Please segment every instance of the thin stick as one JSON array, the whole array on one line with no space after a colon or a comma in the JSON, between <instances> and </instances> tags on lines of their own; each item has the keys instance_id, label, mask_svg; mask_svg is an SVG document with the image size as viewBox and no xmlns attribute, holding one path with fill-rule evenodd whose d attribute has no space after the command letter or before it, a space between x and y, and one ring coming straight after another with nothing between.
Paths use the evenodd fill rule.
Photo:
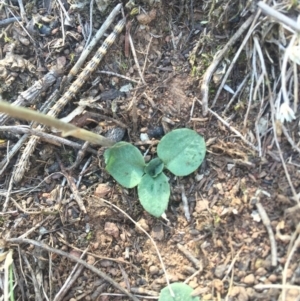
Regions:
<instances>
[{"instance_id":1,"label":"thin stick","mask_svg":"<svg viewBox=\"0 0 300 301\"><path fill-rule=\"evenodd\" d=\"M50 134L33 129L27 126L22 126L17 125L19 126L0 126L0 132L4 132L21 133L34 135L39 137L46 141L55 145L62 144L67 145L76 149L80 149L82 148L82 144L71 141L61 137ZM92 154L97 155L97 151L91 148L87 148L87 151L91 152ZM1 161L0 166L1 168L2 164L2 162ZM27 135L24 140L29 136ZM1 176L1 171L0 174Z\"/></svg>"},{"instance_id":2,"label":"thin stick","mask_svg":"<svg viewBox=\"0 0 300 301\"><path fill-rule=\"evenodd\" d=\"M69 88L59 100L55 104L50 110L47 115L54 117L58 115L65 106L77 93L90 75L94 72L104 56L107 52L110 47L114 42L119 33L123 30L125 23L125 19L122 19L114 28L113 32L106 38L104 42L89 62ZM18 163L16 172L14 176L14 180L16 183L20 181L24 175L25 172L28 165L28 160L34 150L39 139L38 137L33 136L29 141ZM38 129L42 130L46 129L42 126L39 126Z\"/></svg>"},{"instance_id":3,"label":"thin stick","mask_svg":"<svg viewBox=\"0 0 300 301\"><path fill-rule=\"evenodd\" d=\"M246 21L235 34L229 41L226 45L225 48L226 48L228 44L228 50L236 41L243 33L248 27L252 22L252 24L239 48L231 62L231 63L223 78L216 94L212 103L212 107L214 106L226 82L228 77L240 55L246 44L255 27L256 22L260 15L260 11L259 10L255 16L253 15L249 17ZM236 37L234 36L237 35Z\"/></svg>"},{"instance_id":4,"label":"thin stick","mask_svg":"<svg viewBox=\"0 0 300 301\"><path fill-rule=\"evenodd\" d=\"M16 107L4 101L0 101L0 111L4 112L8 114L13 117L20 118L29 121L33 121L41 123L47 126L54 127L62 131L62 136L68 136L70 135L86 141L91 141L89 142L107 146L111 146L115 143L113 141L105 137L75 126L69 123L66 123L55 118L48 114L47 115L22 107Z\"/></svg>"},{"instance_id":5,"label":"thin stick","mask_svg":"<svg viewBox=\"0 0 300 301\"><path fill-rule=\"evenodd\" d=\"M11 175L9 182L9 186L6 193L6 197L5 201L3 205L2 211L5 212L7 209L10 198L13 185L13 178Z\"/></svg>"},{"instance_id":6,"label":"thin stick","mask_svg":"<svg viewBox=\"0 0 300 301\"><path fill-rule=\"evenodd\" d=\"M93 23L93 10L94 0L91 0L90 3L90 22L89 35L86 42L85 48L87 47L90 41L92 35Z\"/></svg>"},{"instance_id":7,"label":"thin stick","mask_svg":"<svg viewBox=\"0 0 300 301\"><path fill-rule=\"evenodd\" d=\"M9 150L10 145L10 141L8 141L7 144L7 150L5 159L7 160L1 161L0 166L0 177L2 174L5 170L10 161L11 158Z\"/></svg>"},{"instance_id":8,"label":"thin stick","mask_svg":"<svg viewBox=\"0 0 300 301\"><path fill-rule=\"evenodd\" d=\"M19 244L30 244L43 249L49 252L50 252L66 257L72 261L78 263L82 265L96 274L112 285L131 299L135 301L139 301L139 299L138 299L126 290L111 278L101 271L95 267L89 264L83 260L76 257L70 254L65 252L58 249L53 248L43 243L34 240L21 238L13 238L5 240L7 241L7 242Z\"/></svg>"},{"instance_id":9,"label":"thin stick","mask_svg":"<svg viewBox=\"0 0 300 301\"><path fill-rule=\"evenodd\" d=\"M25 27L23 25L17 18L10 8L9 7L7 8L10 13L16 18L16 20L20 26L32 41L35 46L35 42L36 42L33 38L29 33ZM26 14L25 17L26 19Z\"/></svg>"},{"instance_id":10,"label":"thin stick","mask_svg":"<svg viewBox=\"0 0 300 301\"><path fill-rule=\"evenodd\" d=\"M285 103L289 106L290 101L288 96L286 84L287 84L286 74L287 64L291 47L293 47L294 44L297 38L297 36L298 35L294 34L291 39L288 46L285 50L282 63L281 70L281 84L282 96ZM277 107L280 108L280 106Z\"/></svg>"},{"instance_id":11,"label":"thin stick","mask_svg":"<svg viewBox=\"0 0 300 301\"><path fill-rule=\"evenodd\" d=\"M299 24L290 18L279 12L274 9L262 1L259 1L257 5L265 15L267 15L286 25L297 32L300 33L300 24Z\"/></svg>"},{"instance_id":12,"label":"thin stick","mask_svg":"<svg viewBox=\"0 0 300 301\"><path fill-rule=\"evenodd\" d=\"M181 244L177 244L177 248L186 256L188 260L192 262L196 268L202 271L203 270L203 266L201 261L196 258L195 257L193 254L182 245Z\"/></svg>"},{"instance_id":13,"label":"thin stick","mask_svg":"<svg viewBox=\"0 0 300 301\"><path fill-rule=\"evenodd\" d=\"M141 80L143 84L147 84L146 83L144 79L143 74L142 72L137 58L135 49L132 38L131 37L130 32L128 36L131 49L135 63L138 70L139 75L140 75Z\"/></svg>"},{"instance_id":14,"label":"thin stick","mask_svg":"<svg viewBox=\"0 0 300 301\"><path fill-rule=\"evenodd\" d=\"M249 146L250 146L253 150L258 151L258 148L255 146L250 142L243 137L241 133L240 133L227 122L216 113L210 109L208 108L207 107L208 112L212 114L213 115L225 125L228 129L234 133L241 139ZM202 106L203 104L199 99L196 99Z\"/></svg>"},{"instance_id":15,"label":"thin stick","mask_svg":"<svg viewBox=\"0 0 300 301\"><path fill-rule=\"evenodd\" d=\"M231 47L243 33L248 27L254 19L254 15L251 15L245 22L236 32L231 38L221 51L219 51L211 64L207 69L203 77L201 85L202 103L202 112L203 116L206 116L208 111L208 101L209 83L214 72L221 61L227 53Z\"/></svg>"},{"instance_id":16,"label":"thin stick","mask_svg":"<svg viewBox=\"0 0 300 301\"><path fill-rule=\"evenodd\" d=\"M92 156L90 156L84 165L79 175L76 185L77 188L79 188L81 181L84 175L85 170L87 169L89 164L90 164L92 160Z\"/></svg>"},{"instance_id":17,"label":"thin stick","mask_svg":"<svg viewBox=\"0 0 300 301\"><path fill-rule=\"evenodd\" d=\"M4 27L10 24L10 23L14 23L14 22L22 20L22 18L20 17L10 17L12 18L8 18L0 21L0 27Z\"/></svg>"},{"instance_id":18,"label":"thin stick","mask_svg":"<svg viewBox=\"0 0 300 301\"><path fill-rule=\"evenodd\" d=\"M183 205L183 210L186 218L188 222L191 220L190 212L189 211L188 200L185 193L184 185L180 185L181 192L181 196Z\"/></svg>"},{"instance_id":19,"label":"thin stick","mask_svg":"<svg viewBox=\"0 0 300 301\"><path fill-rule=\"evenodd\" d=\"M294 112L298 111L297 110L298 104L298 76L297 69L297 65L294 61L293 65L294 81L294 94L293 92L294 100Z\"/></svg>"},{"instance_id":20,"label":"thin stick","mask_svg":"<svg viewBox=\"0 0 300 301\"><path fill-rule=\"evenodd\" d=\"M254 289L260 290L269 289L283 289L298 290L300 291L300 286L295 285L291 285L287 284L286 285L278 284L259 284L254 286ZM285 300L283 299L282 299L280 300Z\"/></svg>"},{"instance_id":21,"label":"thin stick","mask_svg":"<svg viewBox=\"0 0 300 301\"><path fill-rule=\"evenodd\" d=\"M22 255L23 259L24 260L31 275L32 283L34 288L35 296L35 300L43 300L43 299L40 292L39 285L37 280L36 275L31 266L26 256L24 255Z\"/></svg>"},{"instance_id":22,"label":"thin stick","mask_svg":"<svg viewBox=\"0 0 300 301\"><path fill-rule=\"evenodd\" d=\"M282 300L286 300L286 289L287 271L288 267L291 261L293 255L296 251L300 244L300 225L299 223L296 230L298 233L298 237L295 242L294 240L293 246L288 254L285 264L282 276L282 285L283 289L282 294ZM290 244L290 246L292 242L291 240Z\"/></svg>"},{"instance_id":23,"label":"thin stick","mask_svg":"<svg viewBox=\"0 0 300 301\"><path fill-rule=\"evenodd\" d=\"M69 23L70 21L71 23L71 19L69 15L61 1L62 0L56 0L59 4L61 8L61 9L63 12L65 16Z\"/></svg>"},{"instance_id":24,"label":"thin stick","mask_svg":"<svg viewBox=\"0 0 300 301\"><path fill-rule=\"evenodd\" d=\"M58 157L57 155L57 160L59 163L61 170L67 181L73 194L73 197L77 203L81 211L85 214L87 213L85 206L77 188L74 180L68 173L62 164L62 163Z\"/></svg>"},{"instance_id":25,"label":"thin stick","mask_svg":"<svg viewBox=\"0 0 300 301\"><path fill-rule=\"evenodd\" d=\"M83 265L79 265L79 263L77 263L73 269L63 285L60 289L58 293L56 295L53 301L61 301L67 293L69 289L70 289L81 273L84 267ZM86 248L84 252L81 254L80 259L84 259L83 258L86 254L88 250L88 248Z\"/></svg>"},{"instance_id":26,"label":"thin stick","mask_svg":"<svg viewBox=\"0 0 300 301\"><path fill-rule=\"evenodd\" d=\"M277 249L275 237L272 229L270 220L265 210L260 202L258 198L254 197L255 203L256 206L261 218L263 223L267 230L269 236L271 251L271 263L273 267L277 265Z\"/></svg>"},{"instance_id":27,"label":"thin stick","mask_svg":"<svg viewBox=\"0 0 300 301\"><path fill-rule=\"evenodd\" d=\"M87 47L85 48L80 57L76 63L72 68L69 73L67 77L67 82L71 82L71 81L75 75L76 76L88 56L97 44L100 39L113 21L122 8L122 4L120 3L115 7L95 35Z\"/></svg>"},{"instance_id":28,"label":"thin stick","mask_svg":"<svg viewBox=\"0 0 300 301\"><path fill-rule=\"evenodd\" d=\"M144 76L145 69L147 64L147 60L149 52L153 37L151 36L150 40L147 47L145 60L144 61L143 70L142 68L142 73Z\"/></svg>"},{"instance_id":29,"label":"thin stick","mask_svg":"<svg viewBox=\"0 0 300 301\"><path fill-rule=\"evenodd\" d=\"M138 83L140 82L136 80L120 74L108 71L100 70L101 71L96 71L96 73L98 73L110 75L122 78L129 81L136 83Z\"/></svg>"},{"instance_id":30,"label":"thin stick","mask_svg":"<svg viewBox=\"0 0 300 301\"><path fill-rule=\"evenodd\" d=\"M11 104L15 106L31 105L35 104L41 94L47 90L58 78L60 74L58 70L53 70L44 75L42 79L38 80L29 88L25 91L21 92L17 99ZM11 117L3 113L0 113L0 125L4 124L4 123Z\"/></svg>"},{"instance_id":31,"label":"thin stick","mask_svg":"<svg viewBox=\"0 0 300 301\"><path fill-rule=\"evenodd\" d=\"M258 41L258 37L254 36L253 38L255 47L256 52L257 51L259 59L260 59L260 64L262 67L262 72L257 81L256 86L254 90L252 99L256 100L257 91L261 85L263 90L262 94L264 95L259 94L261 98L259 101L260 105L260 109L255 122L256 135L257 139L259 156L261 157L262 155L261 142L259 131L259 121L263 113L263 111L265 88L264 90L265 84L264 80L266 73L265 64L264 59L260 45ZM247 110L247 113L250 112L250 104ZM246 129L246 123L244 123L244 129Z\"/></svg>"},{"instance_id":32,"label":"thin stick","mask_svg":"<svg viewBox=\"0 0 300 301\"><path fill-rule=\"evenodd\" d=\"M295 149L300 155L300 149L290 136L286 127L282 124L281 127L282 127L282 131L290 144L294 150Z\"/></svg>"},{"instance_id":33,"label":"thin stick","mask_svg":"<svg viewBox=\"0 0 300 301\"><path fill-rule=\"evenodd\" d=\"M288 182L293 194L293 195L299 206L300 204L300 198L297 194L292 181L283 156L282 151L280 147L277 135L275 118L276 114L273 97L271 92L270 91L271 90L270 87L269 88L269 100L271 108L271 116L273 131L274 139L278 152L279 156L285 172L285 176L286 176ZM268 78L266 81L268 85L269 86L269 83ZM281 94L279 94L279 97L280 97ZM278 103L279 101L279 99L278 98Z\"/></svg>"},{"instance_id":34,"label":"thin stick","mask_svg":"<svg viewBox=\"0 0 300 301\"><path fill-rule=\"evenodd\" d=\"M17 238L18 239L22 240L23 239L33 232L37 229L43 224L51 218L51 216L47 216L45 219L36 224L35 225L35 226L30 229Z\"/></svg>"},{"instance_id":35,"label":"thin stick","mask_svg":"<svg viewBox=\"0 0 300 301\"><path fill-rule=\"evenodd\" d=\"M271 116L272 124L274 139L276 146L278 150L279 156L284 169L285 173L287 179L293 194L293 195L299 206L300 204L300 198L297 194L290 176L289 172L285 163L281 149L279 143L277 135L275 119L276 113L272 91L270 86L270 82L264 60L262 60L261 63L263 71L264 75L265 74L266 79L265 81L268 89L270 108L271 106ZM280 99L279 99L281 96L280 92L277 99L277 103L280 103Z\"/></svg>"},{"instance_id":36,"label":"thin stick","mask_svg":"<svg viewBox=\"0 0 300 301\"><path fill-rule=\"evenodd\" d=\"M245 78L244 78L242 82L238 87L231 99L230 99L228 103L223 111L223 115L225 115L227 111L230 107L233 102L239 94L242 89L244 86L250 75L248 73Z\"/></svg>"}]
</instances>

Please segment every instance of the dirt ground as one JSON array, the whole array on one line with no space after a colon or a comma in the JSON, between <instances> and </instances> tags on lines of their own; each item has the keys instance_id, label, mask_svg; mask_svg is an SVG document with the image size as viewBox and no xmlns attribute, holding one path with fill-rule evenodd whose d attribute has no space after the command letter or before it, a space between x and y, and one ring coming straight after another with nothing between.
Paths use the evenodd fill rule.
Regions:
<instances>
[{"instance_id":1,"label":"dirt ground","mask_svg":"<svg viewBox=\"0 0 300 301\"><path fill-rule=\"evenodd\" d=\"M161 289L168 285L158 251L171 282L185 282L194 289L193 295L203 300L282 300L293 301L300 300L300 199L299 64L299 39L289 25L280 19L270 18L268 12L258 10L258 1L249 1L137 0L123 2L123 12L126 17L125 29L110 38L111 48L107 50L96 70L80 83L80 88L62 108L57 117L69 117L68 122L107 136L116 129L125 129L125 135L118 138L135 144L147 158L156 157L156 144L170 130L187 127L196 131L206 139L207 155L199 169L189 176L179 178L167 173L171 187L171 196L165 219L152 217L139 204L136 189L124 189L105 170L103 155L104 148L67 137L71 144L55 139L61 133L47 128L50 136L39 138L31 153L26 147L29 138L38 132L24 132L28 127L42 131L26 121L0 116L1 244L0 288L5 301L9 293L17 300L157 300ZM69 88L66 78L82 53L88 40L94 36L119 1L2 1L0 5L0 95L3 101L20 101L19 105L46 112ZM295 22L300 11L299 1L266 1L268 5ZM80 73L123 15L119 10L107 31L71 80L81 79ZM1 23L12 16L21 17L19 22ZM183 203L187 199L190 212L184 212ZM139 229L136 223L149 233L152 239ZM13 287L6 293L7 279ZM82 110L76 114L71 112L81 106ZM29 162L22 162L22 153ZM290 108L285 107L288 98Z\"/></svg>"}]
</instances>

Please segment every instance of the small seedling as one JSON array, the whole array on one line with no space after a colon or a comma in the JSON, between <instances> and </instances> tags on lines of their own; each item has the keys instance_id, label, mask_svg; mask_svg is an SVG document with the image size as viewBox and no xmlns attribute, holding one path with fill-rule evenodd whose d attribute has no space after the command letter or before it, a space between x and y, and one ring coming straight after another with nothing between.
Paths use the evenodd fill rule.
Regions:
<instances>
[{"instance_id":1,"label":"small seedling","mask_svg":"<svg viewBox=\"0 0 300 301\"><path fill-rule=\"evenodd\" d=\"M166 287L161 290L160 295L158 301L200 301L199 297L194 297L190 295L193 291L193 289L189 286L183 283L172 283L170 286L175 296L173 297L170 292L170 288Z\"/></svg>"},{"instance_id":2,"label":"small seedling","mask_svg":"<svg viewBox=\"0 0 300 301\"><path fill-rule=\"evenodd\" d=\"M158 158L154 158L150 162L146 164L142 155L136 147L126 142L120 142L105 151L104 156L106 169L118 183L127 188L132 188L138 185L138 195L141 203L145 210L156 217L160 217L167 208L170 194L170 187L167 176L163 172L164 167L177 176L185 176L196 170L200 165L205 157L206 147L203 137L194 131L189 129L184 128L171 131L162 138L158 145L157 150Z\"/></svg>"}]
</instances>

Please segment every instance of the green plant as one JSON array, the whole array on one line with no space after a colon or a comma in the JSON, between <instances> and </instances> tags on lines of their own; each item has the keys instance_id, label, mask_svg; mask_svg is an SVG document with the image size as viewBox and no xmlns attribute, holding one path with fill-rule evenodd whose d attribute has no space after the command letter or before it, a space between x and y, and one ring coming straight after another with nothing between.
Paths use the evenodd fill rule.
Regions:
<instances>
[{"instance_id":1,"label":"green plant","mask_svg":"<svg viewBox=\"0 0 300 301\"><path fill-rule=\"evenodd\" d=\"M180 129L174 130L164 136L159 143L157 149L158 158L154 158L150 162L146 164L142 155L136 147L126 142L120 142L105 151L104 156L106 169L118 183L127 188L132 188L138 185L138 195L141 203L145 210L156 217L160 217L167 208L170 194L170 188L167 177L163 172L164 167L177 176L185 176L196 170L200 166L205 156L206 148L204 138L191 129Z\"/></svg>"},{"instance_id":2,"label":"green plant","mask_svg":"<svg viewBox=\"0 0 300 301\"><path fill-rule=\"evenodd\" d=\"M170 287L166 287L161 290L160 295L158 301L200 301L199 297L195 297L191 296L193 289L189 286L183 283L171 283ZM170 288L173 292L175 296L171 296Z\"/></svg>"}]
</instances>

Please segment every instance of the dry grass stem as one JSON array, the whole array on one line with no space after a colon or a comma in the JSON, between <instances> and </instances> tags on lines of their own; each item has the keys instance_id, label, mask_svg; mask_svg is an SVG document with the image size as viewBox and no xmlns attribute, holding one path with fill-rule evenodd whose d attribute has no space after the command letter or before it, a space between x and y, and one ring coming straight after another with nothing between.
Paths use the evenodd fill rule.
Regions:
<instances>
[{"instance_id":1,"label":"dry grass stem","mask_svg":"<svg viewBox=\"0 0 300 301\"><path fill-rule=\"evenodd\" d=\"M214 116L220 121L231 131L235 134L244 142L253 149L253 150L258 151L258 148L251 143L239 132L234 128L227 122L216 113L212 110L208 108L208 112L212 114ZM196 100L202 105L203 103L198 99Z\"/></svg>"},{"instance_id":2,"label":"dry grass stem","mask_svg":"<svg viewBox=\"0 0 300 301\"><path fill-rule=\"evenodd\" d=\"M275 9L271 7L267 4L262 1L261 1L257 3L257 5L261 10L263 13L275 19L281 23L294 30L299 33L300 33L300 24L296 22L292 19L279 12Z\"/></svg>"},{"instance_id":3,"label":"dry grass stem","mask_svg":"<svg viewBox=\"0 0 300 301\"><path fill-rule=\"evenodd\" d=\"M205 73L202 78L202 81L200 87L201 91L202 107L202 112L203 116L206 116L208 112L208 100L209 84L212 76L214 72L222 60L228 52L232 46L244 32L250 25L254 19L254 15L251 15L245 22L238 30L230 39L226 45L216 54L213 61L210 66L206 69Z\"/></svg>"},{"instance_id":4,"label":"dry grass stem","mask_svg":"<svg viewBox=\"0 0 300 301\"><path fill-rule=\"evenodd\" d=\"M271 251L271 263L274 268L277 264L277 246L274 234L272 229L270 220L264 208L257 197L253 198L255 199L251 199L255 202L256 207L265 226L267 230L269 236Z\"/></svg>"},{"instance_id":5,"label":"dry grass stem","mask_svg":"<svg viewBox=\"0 0 300 301\"><path fill-rule=\"evenodd\" d=\"M137 57L133 41L131 36L129 32L128 37L131 50L135 63L136 66L142 82L143 84L147 84L146 83L144 79L143 74L140 67L139 62L137 58Z\"/></svg>"},{"instance_id":6,"label":"dry grass stem","mask_svg":"<svg viewBox=\"0 0 300 301\"><path fill-rule=\"evenodd\" d=\"M131 300L135 301L139 301L136 297L131 294L111 278L101 271L95 267L89 264L83 260L76 257L70 254L65 252L58 249L53 248L43 243L34 240L21 238L10 238L12 239L8 239L5 241L15 244L30 244L43 249L49 252L51 252L67 258L76 263L83 265L83 266L107 281L108 282L131 299Z\"/></svg>"},{"instance_id":7,"label":"dry grass stem","mask_svg":"<svg viewBox=\"0 0 300 301\"><path fill-rule=\"evenodd\" d=\"M63 285L60 289L59 291L54 298L53 301L60 301L64 298L68 291L74 284L77 279L82 272L84 268L84 266L79 264L80 263L76 263L75 267L73 269ZM88 248L87 247L81 255L80 257L81 261L85 256L88 250Z\"/></svg>"}]
</instances>

